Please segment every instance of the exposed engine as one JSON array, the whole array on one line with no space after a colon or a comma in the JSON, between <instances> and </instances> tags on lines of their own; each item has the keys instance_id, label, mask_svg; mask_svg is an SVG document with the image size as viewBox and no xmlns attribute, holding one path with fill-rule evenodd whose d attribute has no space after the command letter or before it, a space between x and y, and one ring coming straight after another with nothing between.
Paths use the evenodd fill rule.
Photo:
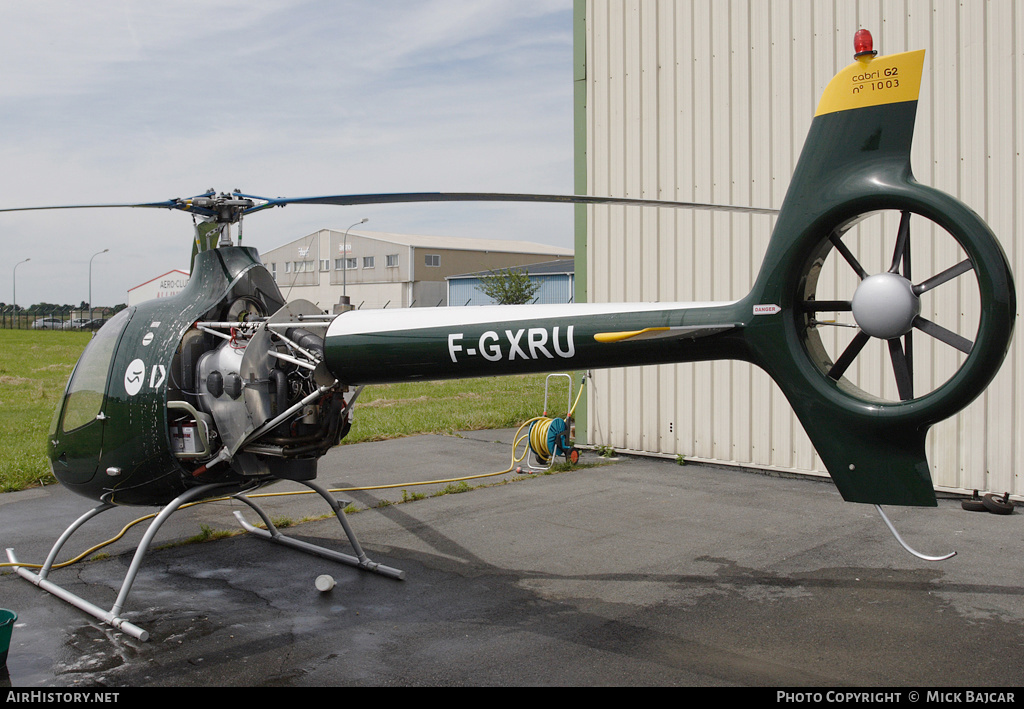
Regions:
<instances>
[{"instance_id":1,"label":"exposed engine","mask_svg":"<svg viewBox=\"0 0 1024 709\"><path fill-rule=\"evenodd\" d=\"M305 300L288 304L269 317L246 314L239 320L197 322L183 337L175 366L180 376L179 398L168 397L168 417L172 451L182 462L194 463L193 476L205 481L226 477L252 477L269 476L306 481L316 477L316 460L348 433L355 394L342 387L323 365L324 332L331 319Z\"/></svg>"}]
</instances>

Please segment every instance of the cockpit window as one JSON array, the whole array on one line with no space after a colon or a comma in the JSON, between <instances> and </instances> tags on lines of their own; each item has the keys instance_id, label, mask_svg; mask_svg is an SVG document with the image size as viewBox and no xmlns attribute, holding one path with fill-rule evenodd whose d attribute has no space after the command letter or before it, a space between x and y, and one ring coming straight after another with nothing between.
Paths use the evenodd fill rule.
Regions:
<instances>
[{"instance_id":1,"label":"cockpit window","mask_svg":"<svg viewBox=\"0 0 1024 709\"><path fill-rule=\"evenodd\" d=\"M75 369L68 387L68 391L64 405L61 429L66 432L76 429L94 420L101 410L109 371L116 346L134 308L123 310L117 314L101 328L87 346Z\"/></svg>"}]
</instances>

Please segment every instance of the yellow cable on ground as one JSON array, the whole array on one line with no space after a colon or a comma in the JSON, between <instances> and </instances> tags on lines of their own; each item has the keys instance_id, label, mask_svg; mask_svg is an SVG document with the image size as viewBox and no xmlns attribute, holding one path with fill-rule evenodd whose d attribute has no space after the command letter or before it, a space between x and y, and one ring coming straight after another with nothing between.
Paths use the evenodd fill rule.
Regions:
<instances>
[{"instance_id":1,"label":"yellow cable on ground","mask_svg":"<svg viewBox=\"0 0 1024 709\"><path fill-rule=\"evenodd\" d=\"M533 441L534 432L543 432L543 450L546 450L547 434L552 420L541 415L528 420L519 427L513 439L511 464L507 469L496 472L445 479L384 485L329 489L333 493L342 492L365 491L457 482L503 475L513 471L517 464L524 460ZM52 569L64 568L80 561L99 550L121 539L130 528L137 524L155 517L156 513L138 518L129 523L115 536L90 548L73 558L50 567ZM276 493L260 493L246 496L250 498L257 498L312 494L314 490L301 490ZM184 509L195 505L232 500L229 495L185 504L178 509ZM0 568L17 566L38 569L42 568L42 564L19 563L0 562ZM570 420L581 397L583 389L582 383L577 397L566 417L566 421ZM523 441L527 441L527 445L524 449L522 455L517 456L516 451ZM526 435L522 434L523 429L537 422ZM540 448L534 447L540 457Z\"/></svg>"},{"instance_id":2,"label":"yellow cable on ground","mask_svg":"<svg viewBox=\"0 0 1024 709\"><path fill-rule=\"evenodd\" d=\"M520 436L523 428L543 417L535 417L525 422L518 430L513 443L512 461L508 469L496 472L445 479L384 485L329 489L331 493L387 489L434 484L450 483L502 475L513 471L517 463L522 461L526 454L525 449L522 456L516 457L516 449L525 436ZM99 550L121 539L130 528L137 524L155 517L156 512L139 518L129 523L115 536L90 548L73 558L50 567L52 569L64 568L80 561ZM250 498L258 498L313 494L313 489L273 493L262 493L246 495ZM178 509L184 509L195 505L232 500L231 496L223 496L185 504ZM41 564L19 562L18 563L4 562L0 564L0 568L17 566L26 568L41 569Z\"/></svg>"}]
</instances>

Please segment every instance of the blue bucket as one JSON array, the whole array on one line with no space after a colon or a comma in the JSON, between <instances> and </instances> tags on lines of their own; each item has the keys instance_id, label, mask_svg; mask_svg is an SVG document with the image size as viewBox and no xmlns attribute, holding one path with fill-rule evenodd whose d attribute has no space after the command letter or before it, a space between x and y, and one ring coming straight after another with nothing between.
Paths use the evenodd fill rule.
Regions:
<instances>
[{"instance_id":1,"label":"blue bucket","mask_svg":"<svg viewBox=\"0 0 1024 709\"><path fill-rule=\"evenodd\" d=\"M17 619L17 615L12 611L5 609L0 609L0 668L5 667L7 658L14 624Z\"/></svg>"}]
</instances>

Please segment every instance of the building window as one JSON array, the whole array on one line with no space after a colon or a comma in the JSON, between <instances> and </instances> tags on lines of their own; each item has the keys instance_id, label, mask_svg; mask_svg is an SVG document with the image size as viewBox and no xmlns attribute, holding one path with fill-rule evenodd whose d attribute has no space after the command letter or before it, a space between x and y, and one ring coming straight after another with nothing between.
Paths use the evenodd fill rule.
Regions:
<instances>
[{"instance_id":1,"label":"building window","mask_svg":"<svg viewBox=\"0 0 1024 709\"><path fill-rule=\"evenodd\" d=\"M339 258L335 260L335 270L353 270L357 268L357 258Z\"/></svg>"},{"instance_id":2,"label":"building window","mask_svg":"<svg viewBox=\"0 0 1024 709\"><path fill-rule=\"evenodd\" d=\"M425 254L425 265L429 267L440 267L440 254Z\"/></svg>"},{"instance_id":3,"label":"building window","mask_svg":"<svg viewBox=\"0 0 1024 709\"><path fill-rule=\"evenodd\" d=\"M277 278L277 264L275 263L271 263L270 265L271 275L276 282Z\"/></svg>"},{"instance_id":4,"label":"building window","mask_svg":"<svg viewBox=\"0 0 1024 709\"><path fill-rule=\"evenodd\" d=\"M399 254L391 254L386 256L386 267L398 267L399 263Z\"/></svg>"},{"instance_id":5,"label":"building window","mask_svg":"<svg viewBox=\"0 0 1024 709\"><path fill-rule=\"evenodd\" d=\"M293 262L285 262L285 273L291 273L293 270Z\"/></svg>"},{"instance_id":6,"label":"building window","mask_svg":"<svg viewBox=\"0 0 1024 709\"><path fill-rule=\"evenodd\" d=\"M374 256L367 256L363 258L363 269L371 269L375 267L375 263Z\"/></svg>"},{"instance_id":7,"label":"building window","mask_svg":"<svg viewBox=\"0 0 1024 709\"><path fill-rule=\"evenodd\" d=\"M330 270L330 259L321 259L320 264L320 269L323 273Z\"/></svg>"}]
</instances>

